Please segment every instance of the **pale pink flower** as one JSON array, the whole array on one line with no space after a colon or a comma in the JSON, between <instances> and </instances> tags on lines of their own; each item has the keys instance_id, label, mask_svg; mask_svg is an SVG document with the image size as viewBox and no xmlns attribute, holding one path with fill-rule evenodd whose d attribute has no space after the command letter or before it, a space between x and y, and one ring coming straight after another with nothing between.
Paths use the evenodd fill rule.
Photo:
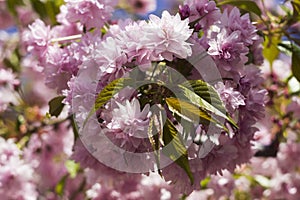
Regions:
<instances>
[{"instance_id":1,"label":"pale pink flower","mask_svg":"<svg viewBox=\"0 0 300 200\"><path fill-rule=\"evenodd\" d=\"M278 164L281 169L281 170L283 173L287 173L295 171L298 169L300 161L299 152L300 154L300 143L297 143L293 141L289 141L286 143L281 143L279 146L279 151L277 155Z\"/></svg>"},{"instance_id":2,"label":"pale pink flower","mask_svg":"<svg viewBox=\"0 0 300 200\"><path fill-rule=\"evenodd\" d=\"M147 141L148 137L148 130L149 120L151 113L149 103L141 110L139 101L135 97L130 101L126 100L119 102L115 102L116 107L111 110L113 111L107 110L112 113L108 115L108 119L105 119L105 122L107 129L106 131L109 137L121 147L131 151L139 150L143 150L148 145ZM104 116L106 115L105 112L101 114Z\"/></svg>"},{"instance_id":3,"label":"pale pink flower","mask_svg":"<svg viewBox=\"0 0 300 200\"><path fill-rule=\"evenodd\" d=\"M36 188L34 182L35 181L34 176L34 171L32 167L29 163L24 161L21 157L23 152L18 148L12 139L6 140L0 137L0 195L2 199L12 199L29 200L33 200L37 199L37 193Z\"/></svg>"},{"instance_id":4,"label":"pale pink flower","mask_svg":"<svg viewBox=\"0 0 300 200\"><path fill-rule=\"evenodd\" d=\"M217 26L213 26L209 32L208 33L208 43L209 47L208 50L208 54L214 57L214 58L218 64L218 66L228 71L229 71L238 67L236 66L241 66L247 61L246 59L246 55L249 51L241 40L240 31L235 31L231 33L227 30L223 28L221 28Z\"/></svg>"},{"instance_id":5,"label":"pale pink flower","mask_svg":"<svg viewBox=\"0 0 300 200\"><path fill-rule=\"evenodd\" d=\"M115 35L120 46L126 54L129 62L134 62L138 65L141 65L148 64L151 66L150 62L155 61L162 60L162 56L155 56L153 53L154 49L152 44L147 40L147 34L145 34L146 30L145 30L148 25L145 21L141 21L137 22L128 22L128 23L123 29L123 30L116 34Z\"/></svg>"},{"instance_id":6,"label":"pale pink flower","mask_svg":"<svg viewBox=\"0 0 300 200\"><path fill-rule=\"evenodd\" d=\"M255 134L253 140L254 138L254 149L261 149L265 146L267 146L271 144L272 140L272 135L270 131L272 129L273 123L270 115L266 115L264 118L257 122L255 126L259 129Z\"/></svg>"},{"instance_id":7,"label":"pale pink flower","mask_svg":"<svg viewBox=\"0 0 300 200\"><path fill-rule=\"evenodd\" d=\"M1 69L0 67L0 112L5 111L9 103L17 104L19 99L18 100L19 96L15 90L15 87L19 85L19 81L16 77L16 76L12 71L11 69L5 70L7 69Z\"/></svg>"},{"instance_id":8,"label":"pale pink flower","mask_svg":"<svg viewBox=\"0 0 300 200\"><path fill-rule=\"evenodd\" d=\"M208 187L213 189L214 190L213 197L217 199L221 199L227 197L225 196L230 196L231 193L235 186L234 183L235 181L230 172L225 170L222 176L218 175L213 175L211 176L211 180L208 184Z\"/></svg>"},{"instance_id":9,"label":"pale pink flower","mask_svg":"<svg viewBox=\"0 0 300 200\"><path fill-rule=\"evenodd\" d=\"M66 6L68 11L66 17L68 21L72 23L76 22L80 22L83 25L88 29L95 27L96 28L101 28L104 24L110 18L113 11L113 8L116 4L116 0L109 1L107 0L66 0Z\"/></svg>"},{"instance_id":10,"label":"pale pink flower","mask_svg":"<svg viewBox=\"0 0 300 200\"><path fill-rule=\"evenodd\" d=\"M228 84L226 82L225 85L223 83L219 82L216 86L216 90L219 92L220 96L226 107L229 112L232 113L240 107L238 106L242 106L245 105L245 98L239 91L233 90L235 89Z\"/></svg>"},{"instance_id":11,"label":"pale pink flower","mask_svg":"<svg viewBox=\"0 0 300 200\"><path fill-rule=\"evenodd\" d=\"M150 20L147 29L145 30L147 35L147 40L154 48L154 52L156 55L160 55L169 61L173 60L173 56L180 58L186 58L192 54L191 44L186 42L190 37L193 31L188 25L189 21L188 19L182 20L181 19L178 13L174 16L170 15L168 11L163 11L161 19L153 14L149 16Z\"/></svg>"},{"instance_id":12,"label":"pale pink flower","mask_svg":"<svg viewBox=\"0 0 300 200\"><path fill-rule=\"evenodd\" d=\"M100 75L111 74L115 73L116 71L121 70L122 65L126 63L127 59L125 54L123 50L118 44L116 40L117 39L111 38L113 37L109 37L97 45L92 53L92 59L97 63L99 67Z\"/></svg>"},{"instance_id":13,"label":"pale pink flower","mask_svg":"<svg viewBox=\"0 0 300 200\"><path fill-rule=\"evenodd\" d=\"M69 122L65 122L55 127L45 127L42 134L33 134L30 139L28 145L24 151L24 159L32 164L37 174L39 183L38 188L40 192L45 192L50 188L54 188L56 184L60 181L61 177L67 174L67 169L65 165L66 161L72 153L72 149L74 142L74 132L70 129Z\"/></svg>"},{"instance_id":14,"label":"pale pink flower","mask_svg":"<svg viewBox=\"0 0 300 200\"><path fill-rule=\"evenodd\" d=\"M260 38L257 34L257 32L256 27L252 24L248 13L241 16L239 9L235 7L230 11L226 9L220 18L221 24L226 28L232 32L239 31L240 33L240 41L241 41L247 46L252 45L254 41L258 40Z\"/></svg>"},{"instance_id":15,"label":"pale pink flower","mask_svg":"<svg viewBox=\"0 0 300 200\"><path fill-rule=\"evenodd\" d=\"M181 16L184 19L188 17L190 21L191 22L200 21L194 26L200 26L200 28L204 28L205 30L216 21L220 18L221 14L219 9L216 7L216 3L214 1L206 0L184 0L184 5L179 7Z\"/></svg>"},{"instance_id":16,"label":"pale pink flower","mask_svg":"<svg viewBox=\"0 0 300 200\"><path fill-rule=\"evenodd\" d=\"M51 38L52 38L50 26L46 26L44 22L39 19L36 19L35 22L30 25L29 26L29 30L24 31L23 34L23 40L27 45L27 50L29 51L33 51L35 54L40 56L41 58L47 49L50 43Z\"/></svg>"}]
</instances>

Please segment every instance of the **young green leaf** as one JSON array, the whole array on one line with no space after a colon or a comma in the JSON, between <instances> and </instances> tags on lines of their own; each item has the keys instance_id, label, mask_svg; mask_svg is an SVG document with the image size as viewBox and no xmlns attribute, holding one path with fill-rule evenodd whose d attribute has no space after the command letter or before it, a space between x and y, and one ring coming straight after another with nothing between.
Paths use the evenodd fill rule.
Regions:
<instances>
[{"instance_id":1,"label":"young green leaf","mask_svg":"<svg viewBox=\"0 0 300 200\"><path fill-rule=\"evenodd\" d=\"M236 6L241 9L246 11L255 13L256 15L261 16L262 12L255 2L248 0L226 0L218 3L219 6L228 4Z\"/></svg>"},{"instance_id":2,"label":"young green leaf","mask_svg":"<svg viewBox=\"0 0 300 200\"><path fill-rule=\"evenodd\" d=\"M131 79L127 78L119 78L109 83L98 95L95 102L95 109L96 111L100 108L106 103L116 94L131 83Z\"/></svg>"},{"instance_id":3,"label":"young green leaf","mask_svg":"<svg viewBox=\"0 0 300 200\"><path fill-rule=\"evenodd\" d=\"M127 86L131 85L135 82L130 78L120 78L114 80L104 87L98 95L95 101L95 104L91 111L89 113L85 121L84 122L83 126L85 126L88 120L93 114L110 100L113 96L119 92L124 88Z\"/></svg>"},{"instance_id":4,"label":"young green leaf","mask_svg":"<svg viewBox=\"0 0 300 200\"><path fill-rule=\"evenodd\" d=\"M68 174L64 176L60 179L60 180L55 187L55 191L57 195L58 194L60 196L62 196L63 195L66 182L67 178L68 178Z\"/></svg>"},{"instance_id":5,"label":"young green leaf","mask_svg":"<svg viewBox=\"0 0 300 200\"><path fill-rule=\"evenodd\" d=\"M274 37L266 37L263 46L263 54L265 58L269 61L271 66L272 66L273 62L278 56L280 52L278 45L281 41L280 37L276 36L272 36Z\"/></svg>"},{"instance_id":6,"label":"young green leaf","mask_svg":"<svg viewBox=\"0 0 300 200\"><path fill-rule=\"evenodd\" d=\"M51 116L53 116L58 117L63 109L65 104L62 103L62 102L65 97L66 96L59 96L54 98L48 103L49 107L49 112Z\"/></svg>"},{"instance_id":7,"label":"young green leaf","mask_svg":"<svg viewBox=\"0 0 300 200\"><path fill-rule=\"evenodd\" d=\"M187 88L182 85L179 85L179 87L186 98L190 100L190 102L199 107L202 109L204 109L207 111L209 111L216 115L221 117L229 121L234 127L238 128L238 127L234 120L225 114L214 106L209 103L204 99L191 90Z\"/></svg>"},{"instance_id":8,"label":"young green leaf","mask_svg":"<svg viewBox=\"0 0 300 200\"><path fill-rule=\"evenodd\" d=\"M176 98L166 98L166 102L170 111L171 111L179 116L184 119L190 122L197 123L204 123L209 124L209 122L212 122L218 124L211 116L210 114L196 106L195 105L182 100L180 100Z\"/></svg>"},{"instance_id":9,"label":"young green leaf","mask_svg":"<svg viewBox=\"0 0 300 200\"><path fill-rule=\"evenodd\" d=\"M80 164L75 162L76 161L71 160L68 160L65 162L65 166L67 170L68 171L71 178L75 178L78 173L80 169Z\"/></svg>"},{"instance_id":10,"label":"young green leaf","mask_svg":"<svg viewBox=\"0 0 300 200\"><path fill-rule=\"evenodd\" d=\"M207 83L201 80L189 80L191 81L187 81L182 84L184 87L188 88L193 91L199 96L215 107L223 113L225 114L226 112L225 106L224 106L222 101L218 93L215 89L215 88L210 85Z\"/></svg>"},{"instance_id":11,"label":"young green leaf","mask_svg":"<svg viewBox=\"0 0 300 200\"><path fill-rule=\"evenodd\" d=\"M184 169L188 176L192 185L194 182L194 178L191 171L188 159L187 149L183 143L180 135L173 124L169 119L167 119L164 125L163 130L163 138L165 146L163 147L162 152L172 160L183 169Z\"/></svg>"}]
</instances>

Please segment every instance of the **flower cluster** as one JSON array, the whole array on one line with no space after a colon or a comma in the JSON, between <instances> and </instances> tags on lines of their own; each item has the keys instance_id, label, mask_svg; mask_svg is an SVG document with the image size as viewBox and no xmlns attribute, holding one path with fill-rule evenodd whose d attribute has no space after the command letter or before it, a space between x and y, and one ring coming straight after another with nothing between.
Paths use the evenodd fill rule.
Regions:
<instances>
[{"instance_id":1,"label":"flower cluster","mask_svg":"<svg viewBox=\"0 0 300 200\"><path fill-rule=\"evenodd\" d=\"M16 77L11 70L1 69L0 67L0 108L0 112L5 111L9 103L11 103L16 104L18 101L18 94L16 93L14 88L18 86L19 85L19 81Z\"/></svg>"},{"instance_id":2,"label":"flower cluster","mask_svg":"<svg viewBox=\"0 0 300 200\"><path fill-rule=\"evenodd\" d=\"M153 169L150 165L154 165L165 179L175 185L179 192L189 194L194 189L200 187L200 181L208 174L222 173L223 169L234 170L236 166L249 160L252 156L251 141L257 129L253 126L255 122L263 117L266 91L261 89L262 78L259 70L254 64L261 64L261 41L256 28L251 22L248 14L241 15L237 8L225 9L223 13L216 6L215 2L206 0L200 1L186 0L176 15L172 15L167 11L163 11L161 18L151 14L148 21L120 20L110 25L110 17L115 1L69 1L63 5L57 18L60 24L53 27L47 26L40 20L36 20L23 35L28 50L37 58L46 76L46 84L66 96L64 103L70 105L70 113L74 114L84 146L99 160L109 160L110 167L121 170L124 165L120 159L119 150L124 158L128 153L146 153L149 160L136 159L145 167L141 174ZM160 168L159 163L168 163L174 156L168 152L166 157L155 163L151 156L154 150L163 150L170 143L169 138L173 131L189 134L186 139L176 138L185 142L175 144L175 151L181 145L187 153L185 159L164 168ZM183 81L190 81L197 78L195 84L204 84L211 90L209 95L215 95L219 105L215 105L201 93L189 93ZM208 117L197 116L198 122L189 112L180 110L175 102L181 102L204 113ZM78 150L76 142L73 156L78 162L94 163L93 158L84 155L88 152ZM213 69L206 69L194 65L193 61L199 54L206 55L199 61L205 64L211 63ZM205 80L205 74L209 74L210 70L217 70L220 76L215 80ZM96 119L90 120L93 106L96 105ZM118 148L114 153L109 147L110 142ZM97 166L86 165L97 171ZM120 89L116 81L123 83ZM206 103L201 104L202 100L193 100L203 98ZM95 190L103 191L99 187L95 185ZM133 82L142 84L135 87ZM250 53L254 59L248 60ZM97 102L102 102L98 108ZM192 99L190 95L197 95ZM183 99L176 99L180 95ZM153 137L155 132L158 138ZM189 183L194 179L194 184ZM202 81L208 81L210 85Z\"/></svg>"},{"instance_id":3,"label":"flower cluster","mask_svg":"<svg viewBox=\"0 0 300 200\"><path fill-rule=\"evenodd\" d=\"M30 164L21 158L22 154L12 139L6 140L1 137L0 140L0 190L1 198L6 199L18 199L27 200L36 199L37 197L36 185L34 183L34 178L33 176L34 170Z\"/></svg>"},{"instance_id":4,"label":"flower cluster","mask_svg":"<svg viewBox=\"0 0 300 200\"><path fill-rule=\"evenodd\" d=\"M300 178L298 170L299 157L295 156L299 153L299 144L294 139L290 138L287 143L281 143L278 150L278 154L277 158L271 157L267 158L255 157L250 160L251 164L245 165L232 174L227 171L221 176L214 175L210 177L209 183L206 185L206 189L201 191L194 191L187 199L194 199L200 196L202 196L207 199L212 198L216 199L223 198L230 198L235 199L245 197L252 199L258 198L273 199L289 199L293 200L299 198ZM290 137L295 137L296 133L290 133Z\"/></svg>"},{"instance_id":5,"label":"flower cluster","mask_svg":"<svg viewBox=\"0 0 300 200\"><path fill-rule=\"evenodd\" d=\"M185 0L180 2L167 0L163 5L172 4L174 10L164 10L153 0L81 0L47 1L21 0L16 4L0 2L1 15L8 18L0 26L0 196L4 199L137 199L299 199L300 182L299 169L300 86L299 67L300 54L299 39L299 3L295 1L287 1L281 8L271 9L272 3L260 1L240 1ZM17 22L16 28L5 29L13 24L13 17Z\"/></svg>"}]
</instances>

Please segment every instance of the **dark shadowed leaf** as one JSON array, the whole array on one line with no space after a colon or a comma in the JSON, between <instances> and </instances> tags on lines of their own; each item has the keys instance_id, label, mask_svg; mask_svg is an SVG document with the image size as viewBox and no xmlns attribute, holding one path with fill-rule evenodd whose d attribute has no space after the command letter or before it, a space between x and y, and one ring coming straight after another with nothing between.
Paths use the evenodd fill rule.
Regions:
<instances>
[{"instance_id":1,"label":"dark shadowed leaf","mask_svg":"<svg viewBox=\"0 0 300 200\"><path fill-rule=\"evenodd\" d=\"M58 117L63 109L65 104L62 103L62 102L65 97L66 96L59 96L54 98L48 103L49 107L49 114L52 116Z\"/></svg>"},{"instance_id":2,"label":"dark shadowed leaf","mask_svg":"<svg viewBox=\"0 0 300 200\"><path fill-rule=\"evenodd\" d=\"M183 169L184 169L188 176L192 184L194 183L194 179L189 165L187 150L185 146L182 141L181 136L176 129L172 122L168 119L167 119L164 125L163 130L163 140L165 145L163 149L162 148L162 152L172 160Z\"/></svg>"},{"instance_id":3,"label":"dark shadowed leaf","mask_svg":"<svg viewBox=\"0 0 300 200\"><path fill-rule=\"evenodd\" d=\"M293 48L292 57L292 72L294 77L300 82L300 49Z\"/></svg>"}]
</instances>

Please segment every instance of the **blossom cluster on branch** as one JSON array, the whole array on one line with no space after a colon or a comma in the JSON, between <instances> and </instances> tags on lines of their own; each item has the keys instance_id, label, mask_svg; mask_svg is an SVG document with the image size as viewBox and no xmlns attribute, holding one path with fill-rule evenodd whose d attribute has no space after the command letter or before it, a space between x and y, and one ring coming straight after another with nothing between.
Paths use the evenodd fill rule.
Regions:
<instances>
[{"instance_id":1,"label":"blossom cluster on branch","mask_svg":"<svg viewBox=\"0 0 300 200\"><path fill-rule=\"evenodd\" d=\"M239 3L235 1L189 0L174 4L179 9L162 11L160 15L151 14L145 19L146 14L156 10L156 0L99 0L31 1L18 0L13 3L9 1L0 4L10 11L9 20L15 18L17 30L12 33L0 30L0 195L4 199L197 199L220 199L267 198L298 199L299 183L299 130L299 71L297 63L300 59L298 40L293 31L297 30L300 4L294 1L286 5L286 22L277 11L268 12L265 2L244 1ZM120 10L127 13L125 17L118 17ZM0 28L7 28L12 21L8 21ZM279 71L284 63L288 70ZM279 54L280 49L289 56Z\"/></svg>"}]
</instances>

